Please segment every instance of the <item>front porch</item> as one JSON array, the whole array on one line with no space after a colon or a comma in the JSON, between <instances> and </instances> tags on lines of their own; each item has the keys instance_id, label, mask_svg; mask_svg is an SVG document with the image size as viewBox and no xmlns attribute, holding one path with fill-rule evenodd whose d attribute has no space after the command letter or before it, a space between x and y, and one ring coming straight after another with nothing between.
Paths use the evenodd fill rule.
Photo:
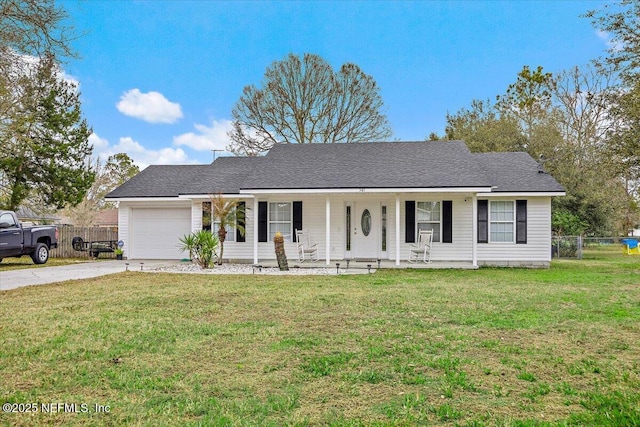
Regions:
<instances>
[{"instance_id":1,"label":"front porch","mask_svg":"<svg viewBox=\"0 0 640 427\"><path fill-rule=\"evenodd\" d=\"M296 259L288 259L288 264L290 269L295 268L305 269L306 268L338 268L342 274L347 273L351 270L369 270L373 272L378 269L460 269L473 270L478 269L478 266L474 266L472 262L456 261L434 261L427 263L420 262L416 263L411 263L407 261L401 261L398 266L394 260L330 260L331 264L327 265L325 260L321 259L316 262L300 262ZM278 268L277 260L265 260L253 265L258 265L264 268Z\"/></svg>"}]
</instances>

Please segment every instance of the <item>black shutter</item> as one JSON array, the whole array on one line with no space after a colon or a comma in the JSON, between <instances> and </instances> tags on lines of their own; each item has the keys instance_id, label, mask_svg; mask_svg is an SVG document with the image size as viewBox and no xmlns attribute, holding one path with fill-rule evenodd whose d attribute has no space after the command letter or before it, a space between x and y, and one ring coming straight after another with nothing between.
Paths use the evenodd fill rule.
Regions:
<instances>
[{"instance_id":1,"label":"black shutter","mask_svg":"<svg viewBox=\"0 0 640 427\"><path fill-rule=\"evenodd\" d=\"M237 226L238 223L244 227L246 224L246 202L242 201L237 203L236 212L236 242L244 242L246 241L244 233L241 233Z\"/></svg>"},{"instance_id":2,"label":"black shutter","mask_svg":"<svg viewBox=\"0 0 640 427\"><path fill-rule=\"evenodd\" d=\"M527 200L516 200L516 244L527 244Z\"/></svg>"},{"instance_id":3,"label":"black shutter","mask_svg":"<svg viewBox=\"0 0 640 427\"><path fill-rule=\"evenodd\" d=\"M477 243L488 243L488 200L477 200Z\"/></svg>"},{"instance_id":4,"label":"black shutter","mask_svg":"<svg viewBox=\"0 0 640 427\"><path fill-rule=\"evenodd\" d=\"M294 201L293 204L293 231L292 229L293 242L297 242L297 237L294 230L302 230L303 226L302 219L302 201Z\"/></svg>"},{"instance_id":5,"label":"black shutter","mask_svg":"<svg viewBox=\"0 0 640 427\"><path fill-rule=\"evenodd\" d=\"M258 242L268 242L267 221L267 212L268 206L267 202L258 202Z\"/></svg>"},{"instance_id":6,"label":"black shutter","mask_svg":"<svg viewBox=\"0 0 640 427\"><path fill-rule=\"evenodd\" d=\"M452 201L446 200L442 202L442 243L452 243Z\"/></svg>"},{"instance_id":7,"label":"black shutter","mask_svg":"<svg viewBox=\"0 0 640 427\"><path fill-rule=\"evenodd\" d=\"M415 243L415 201L405 201L405 243Z\"/></svg>"}]
</instances>

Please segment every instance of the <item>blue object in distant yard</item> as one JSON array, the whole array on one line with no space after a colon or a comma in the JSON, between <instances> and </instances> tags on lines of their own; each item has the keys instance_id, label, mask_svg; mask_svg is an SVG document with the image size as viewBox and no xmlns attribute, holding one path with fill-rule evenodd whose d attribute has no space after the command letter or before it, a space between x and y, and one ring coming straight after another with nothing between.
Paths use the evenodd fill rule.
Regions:
<instances>
[{"instance_id":1,"label":"blue object in distant yard","mask_svg":"<svg viewBox=\"0 0 640 427\"><path fill-rule=\"evenodd\" d=\"M627 246L628 246L629 249L634 249L638 247L638 241L633 239L622 239L622 243Z\"/></svg>"}]
</instances>

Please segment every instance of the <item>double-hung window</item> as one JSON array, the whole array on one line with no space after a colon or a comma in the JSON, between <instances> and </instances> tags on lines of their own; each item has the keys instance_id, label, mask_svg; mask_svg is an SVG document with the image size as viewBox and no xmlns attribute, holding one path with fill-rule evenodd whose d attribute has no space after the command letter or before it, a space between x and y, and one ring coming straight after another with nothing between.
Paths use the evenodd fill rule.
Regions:
<instances>
[{"instance_id":1,"label":"double-hung window","mask_svg":"<svg viewBox=\"0 0 640 427\"><path fill-rule=\"evenodd\" d=\"M283 235L285 241L292 241L292 204L289 202L270 202L268 212L269 236L269 241L272 241L276 233L279 232Z\"/></svg>"},{"instance_id":2,"label":"double-hung window","mask_svg":"<svg viewBox=\"0 0 640 427\"><path fill-rule=\"evenodd\" d=\"M424 230L433 230L433 242L440 242L441 238L441 203L439 202L416 202L416 217L417 231Z\"/></svg>"},{"instance_id":3,"label":"double-hung window","mask_svg":"<svg viewBox=\"0 0 640 427\"><path fill-rule=\"evenodd\" d=\"M490 242L507 242L511 243L515 241L515 210L513 201L490 201L489 217L490 225Z\"/></svg>"},{"instance_id":4,"label":"double-hung window","mask_svg":"<svg viewBox=\"0 0 640 427\"><path fill-rule=\"evenodd\" d=\"M214 234L217 235L220 225L219 221L212 221L212 206L211 202L202 202L202 229L205 230L210 231ZM227 234L225 238L226 241L232 242L236 240L236 230L235 226L236 220L234 215L230 224L225 227Z\"/></svg>"}]
</instances>

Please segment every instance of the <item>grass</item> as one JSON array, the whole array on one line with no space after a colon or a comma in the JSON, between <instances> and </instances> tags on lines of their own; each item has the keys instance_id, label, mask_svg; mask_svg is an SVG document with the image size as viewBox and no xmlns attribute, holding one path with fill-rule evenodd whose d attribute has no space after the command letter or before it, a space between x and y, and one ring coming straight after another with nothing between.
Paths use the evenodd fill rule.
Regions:
<instances>
[{"instance_id":1,"label":"grass","mask_svg":"<svg viewBox=\"0 0 640 427\"><path fill-rule=\"evenodd\" d=\"M0 412L0 425L124 425L145 426L168 425L277 426L281 425L372 426L438 425L447 426L561 426L569 425L640 426L640 258L595 251L585 254L587 259L554 261L551 270L489 269L474 271L381 271L371 275L345 276L203 276L127 272L90 280L19 289L0 293L0 403L87 403L88 413L18 414ZM96 413L94 404L109 406L109 413Z\"/></svg>"},{"instance_id":2,"label":"grass","mask_svg":"<svg viewBox=\"0 0 640 427\"><path fill-rule=\"evenodd\" d=\"M18 258L5 258L0 261L0 272L5 271L23 269L38 268L67 265L84 262L93 262L93 260L88 260L85 258L49 258L46 264L34 264L30 256L26 255Z\"/></svg>"}]
</instances>

